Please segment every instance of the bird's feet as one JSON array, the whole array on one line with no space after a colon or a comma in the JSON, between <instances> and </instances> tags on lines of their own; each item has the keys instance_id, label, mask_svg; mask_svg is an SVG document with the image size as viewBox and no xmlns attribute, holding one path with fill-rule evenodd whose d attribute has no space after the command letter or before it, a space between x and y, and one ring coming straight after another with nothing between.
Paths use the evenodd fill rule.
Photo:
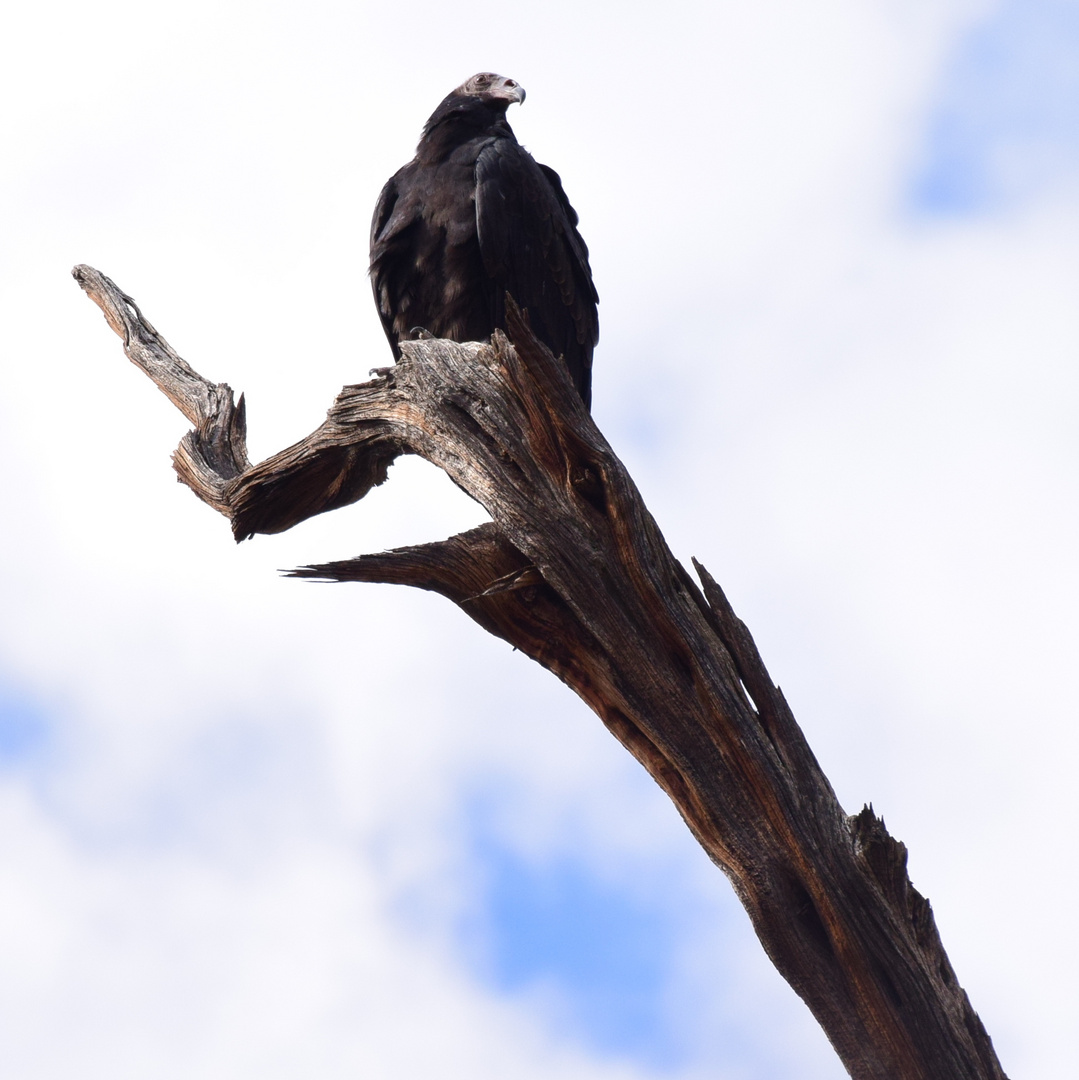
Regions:
<instances>
[{"instance_id":1,"label":"bird's feet","mask_svg":"<svg viewBox=\"0 0 1079 1080\"><path fill-rule=\"evenodd\" d=\"M434 335L423 327L418 326L413 328L409 331L411 340L434 340Z\"/></svg>"}]
</instances>

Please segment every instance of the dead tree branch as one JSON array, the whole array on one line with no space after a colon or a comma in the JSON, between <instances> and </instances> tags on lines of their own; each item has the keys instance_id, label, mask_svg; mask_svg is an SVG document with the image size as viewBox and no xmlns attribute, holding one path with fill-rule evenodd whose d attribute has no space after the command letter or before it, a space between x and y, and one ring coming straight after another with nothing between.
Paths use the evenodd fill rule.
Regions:
<instances>
[{"instance_id":1,"label":"dead tree branch","mask_svg":"<svg viewBox=\"0 0 1079 1080\"><path fill-rule=\"evenodd\" d=\"M80 265L73 274L123 340L125 350L195 425L174 456L180 479L230 520L235 538L282 531L309 517L351 503L385 480L393 458L412 452L432 461L488 510L491 523L447 540L294 571L295 576L405 584L440 592L481 625L554 672L583 698L669 795L699 842L734 885L771 960L815 1014L852 1076L862 1080L1004 1080L989 1038L956 979L940 941L929 904L908 882L905 846L891 838L869 808L850 818L844 813L749 635L711 575L695 562L703 592L668 549L633 482L585 410L562 365L534 338L521 314L511 307L506 331L487 345L430 340L402 344L402 361L367 383L343 388L321 426L306 438L254 467L246 459L243 401L234 407L230 388L205 382L180 359L121 291L96 270Z\"/></svg>"}]
</instances>

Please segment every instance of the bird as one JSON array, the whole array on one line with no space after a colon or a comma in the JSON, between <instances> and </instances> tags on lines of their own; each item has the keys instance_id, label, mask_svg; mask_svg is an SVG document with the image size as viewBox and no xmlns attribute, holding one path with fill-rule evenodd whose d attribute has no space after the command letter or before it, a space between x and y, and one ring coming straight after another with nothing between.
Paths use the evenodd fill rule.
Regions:
<instances>
[{"instance_id":1,"label":"bird","mask_svg":"<svg viewBox=\"0 0 1079 1080\"><path fill-rule=\"evenodd\" d=\"M370 276L378 312L396 361L400 356L399 343L420 331L459 342L483 341L505 326L507 292L526 313L535 336L562 358L586 407L590 409L592 356L599 337L597 302L586 245L577 228L578 218L554 169L538 163L518 142L506 118L509 105L525 102L525 90L514 79L484 71L469 78L444 98L426 122L413 160L398 170L382 188L371 223Z\"/></svg>"}]
</instances>

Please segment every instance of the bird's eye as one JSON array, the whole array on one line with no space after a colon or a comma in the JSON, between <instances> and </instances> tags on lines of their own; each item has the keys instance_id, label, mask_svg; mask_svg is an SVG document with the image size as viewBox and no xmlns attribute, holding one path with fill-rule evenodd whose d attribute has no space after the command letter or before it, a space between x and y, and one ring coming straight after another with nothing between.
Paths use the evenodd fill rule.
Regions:
<instances>
[{"instance_id":1,"label":"bird's eye","mask_svg":"<svg viewBox=\"0 0 1079 1080\"><path fill-rule=\"evenodd\" d=\"M509 88L513 88L517 86L516 82L511 79L506 79L505 86Z\"/></svg>"}]
</instances>

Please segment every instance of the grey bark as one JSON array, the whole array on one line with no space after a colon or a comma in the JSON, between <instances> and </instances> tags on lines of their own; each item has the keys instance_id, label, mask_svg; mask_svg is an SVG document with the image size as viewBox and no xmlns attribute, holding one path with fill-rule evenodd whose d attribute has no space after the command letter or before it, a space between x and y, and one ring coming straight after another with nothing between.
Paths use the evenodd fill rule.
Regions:
<instances>
[{"instance_id":1,"label":"grey bark","mask_svg":"<svg viewBox=\"0 0 1079 1080\"><path fill-rule=\"evenodd\" d=\"M311 516L354 502L386 479L388 466L399 454L419 454L442 469L489 512L492 522L444 541L298 569L297 577L406 584L438 592L459 605L471 618L548 668L580 695L669 795L700 844L732 882L770 959L814 1013L851 1075L861 1080L1005 1080L991 1043L944 953L929 903L910 885L905 850L869 808L847 817L746 630L712 576L694 560L700 586L671 554L632 480L589 416L562 365L531 333L526 319L511 303L506 328L486 344L428 340L402 343L402 360L367 383L344 387L318 430L258 465L247 462L243 398L235 405L228 385L208 383L183 362L122 292L98 271L80 265L73 274L124 341L125 350L195 425L174 454L178 476L201 498L229 519L236 539L282 531Z\"/></svg>"}]
</instances>

